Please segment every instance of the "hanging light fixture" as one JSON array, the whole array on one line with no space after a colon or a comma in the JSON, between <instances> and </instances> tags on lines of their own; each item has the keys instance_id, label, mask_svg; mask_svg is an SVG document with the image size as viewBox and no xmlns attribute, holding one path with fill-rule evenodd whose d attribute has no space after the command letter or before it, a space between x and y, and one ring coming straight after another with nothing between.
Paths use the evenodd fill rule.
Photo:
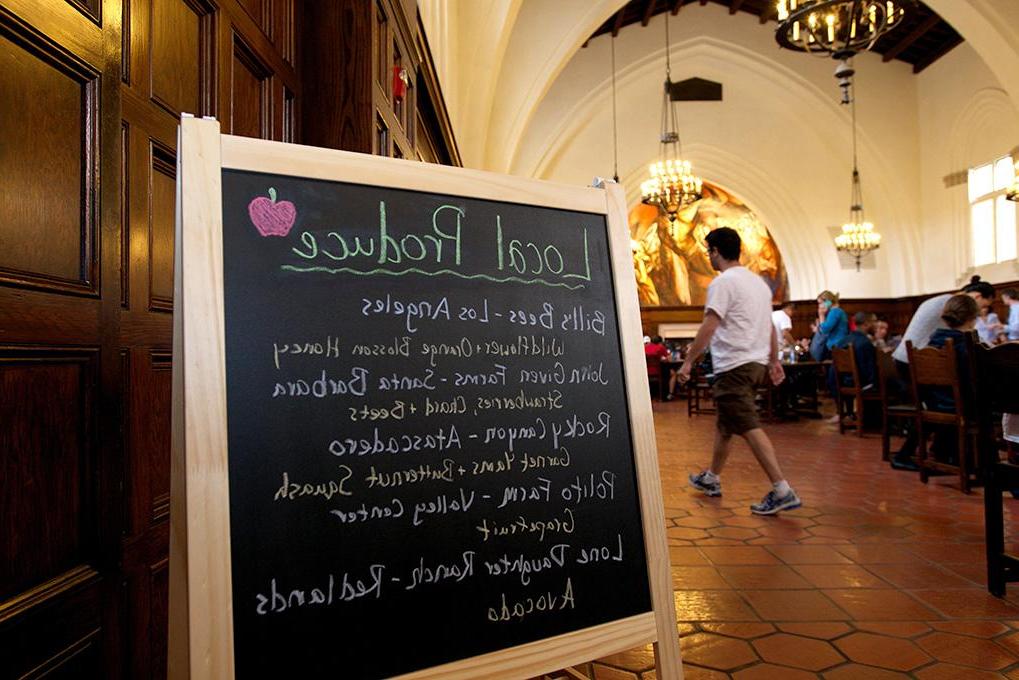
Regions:
<instances>
[{"instance_id":1,"label":"hanging light fixture","mask_svg":"<svg viewBox=\"0 0 1019 680\"><path fill-rule=\"evenodd\" d=\"M702 198L702 178L693 175L690 162L682 159L682 148L678 128L676 105L671 96L671 67L668 22L668 13L665 22L666 46L666 76L663 91L660 139L660 160L649 167L649 178L641 184L642 203L656 206L672 222L681 208Z\"/></svg>"},{"instance_id":2,"label":"hanging light fixture","mask_svg":"<svg viewBox=\"0 0 1019 680\"><path fill-rule=\"evenodd\" d=\"M776 0L778 26L775 37L781 47L824 57L830 56L840 62L834 74L842 90L842 104L849 104L849 85L853 72L850 61L857 53L871 49L880 38L903 23L907 6L911 6L915 0Z\"/></svg>"},{"instance_id":3,"label":"hanging light fixture","mask_svg":"<svg viewBox=\"0 0 1019 680\"><path fill-rule=\"evenodd\" d=\"M776 6L779 23L775 38L781 46L793 50L844 59L839 53L845 53L849 56L871 49L880 38L901 24L906 14L906 7L912 5L912 0L777 0Z\"/></svg>"},{"instance_id":4,"label":"hanging light fixture","mask_svg":"<svg viewBox=\"0 0 1019 680\"><path fill-rule=\"evenodd\" d=\"M881 236L875 229L873 223L866 221L865 217L857 158L857 141L855 97L851 103L852 118L853 164L850 215L849 221L842 226L842 233L835 237L835 244L838 251L848 253L854 257L857 271L861 271L861 261L863 256L877 249L881 242Z\"/></svg>"}]
</instances>

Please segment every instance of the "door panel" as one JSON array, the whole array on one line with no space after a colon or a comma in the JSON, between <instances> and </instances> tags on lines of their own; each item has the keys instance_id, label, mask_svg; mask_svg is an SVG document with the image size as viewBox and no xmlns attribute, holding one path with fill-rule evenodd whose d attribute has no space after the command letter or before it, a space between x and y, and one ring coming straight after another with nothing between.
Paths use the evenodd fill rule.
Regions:
<instances>
[{"instance_id":1,"label":"door panel","mask_svg":"<svg viewBox=\"0 0 1019 680\"><path fill-rule=\"evenodd\" d=\"M0 130L20 132L5 135L0 156L0 174L4 179L4 192L8 200L0 201L0 281L95 294L98 266L96 258L97 224L95 206L96 175L93 164L97 155L98 72L12 16L0 11L0 99ZM39 225L46 225L46 240L39 240ZM32 102L32 116L26 116L25 102Z\"/></svg>"}]
</instances>

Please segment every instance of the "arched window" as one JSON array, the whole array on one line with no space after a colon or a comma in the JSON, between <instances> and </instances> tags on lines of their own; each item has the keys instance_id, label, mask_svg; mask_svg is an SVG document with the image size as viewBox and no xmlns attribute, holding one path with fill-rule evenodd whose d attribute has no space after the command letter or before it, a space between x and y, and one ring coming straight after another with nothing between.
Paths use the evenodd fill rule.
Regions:
<instances>
[{"instance_id":1,"label":"arched window","mask_svg":"<svg viewBox=\"0 0 1019 680\"><path fill-rule=\"evenodd\" d=\"M980 266L1009 261L1017 258L1017 204L1006 199L1005 194L1012 184L1014 177L1014 164L1011 156L1003 156L991 162L971 168L968 173L968 191L970 206L970 230L972 266Z\"/></svg>"}]
</instances>

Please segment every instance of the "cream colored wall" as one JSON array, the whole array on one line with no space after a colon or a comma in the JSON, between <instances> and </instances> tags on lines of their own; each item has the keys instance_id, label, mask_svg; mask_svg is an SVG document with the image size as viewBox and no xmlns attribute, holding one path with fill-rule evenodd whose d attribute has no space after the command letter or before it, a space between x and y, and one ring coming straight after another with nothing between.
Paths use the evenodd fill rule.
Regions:
<instances>
[{"instance_id":1,"label":"cream colored wall","mask_svg":"<svg viewBox=\"0 0 1019 680\"><path fill-rule=\"evenodd\" d=\"M882 64L875 54L858 57L858 114L862 131L860 159L866 209L888 241L878 253L878 270L861 272L841 270L826 227L842 224L848 216L851 161L849 109L839 105L833 62L777 49L772 32L747 13L729 17L724 6L692 7L671 20L673 80L699 76L723 83L724 101L678 104L685 154L704 178L726 187L754 208L769 227L786 260L792 296L807 299L826 287L854 296L881 296L916 289L920 277L911 254L915 241L913 227L919 220L919 156L915 104L915 80L906 64ZM589 182L593 174L612 175L609 37L602 35L574 56L538 107L516 151L510 172L574 183ZM664 78L664 15L657 16L647 28L629 27L616 39L620 166L620 176L632 201L639 200L639 187L648 163L657 157L661 86ZM892 108L881 105L888 100L903 103Z\"/></svg>"},{"instance_id":2,"label":"cream colored wall","mask_svg":"<svg viewBox=\"0 0 1019 680\"><path fill-rule=\"evenodd\" d=\"M927 2L978 48L962 45L917 77L906 64L866 53L857 58L862 177L866 210L887 240L878 254L877 271L840 271L826 227L842 223L849 209L849 113L839 106L832 62L778 49L773 39L774 22L763 26L745 12L732 16L720 5L687 5L673 21L673 78L700 75L725 84L725 102L680 104L685 148L700 174L740 195L770 226L787 262L793 297L808 297L827 286L850 296L896 296L946 289L965 274L965 189L960 203L939 180L949 172L966 168L981 143L1007 151L1017 144L1015 106L1019 99L1019 20L1019 0L931 0ZM601 36L581 50L582 41L623 4L623 0L418 0L465 162L468 166L586 184L593 175L611 175L611 126L608 94L609 36ZM646 27L626 26L616 41L619 78L621 177L631 197L635 197L645 164L655 158L664 62L662 15ZM968 136L950 130L970 130L974 117L995 131ZM954 134L955 148L944 141Z\"/></svg>"},{"instance_id":3,"label":"cream colored wall","mask_svg":"<svg viewBox=\"0 0 1019 680\"><path fill-rule=\"evenodd\" d=\"M1019 114L1007 92L969 44L963 44L920 74L917 83L922 176L921 188L923 291L949 290L968 280L974 272L991 281L1007 281L1019 278L1019 261L975 269L970 268L969 216L967 190L963 174L961 182L946 186L946 178L1011 152L1019 143Z\"/></svg>"}]
</instances>

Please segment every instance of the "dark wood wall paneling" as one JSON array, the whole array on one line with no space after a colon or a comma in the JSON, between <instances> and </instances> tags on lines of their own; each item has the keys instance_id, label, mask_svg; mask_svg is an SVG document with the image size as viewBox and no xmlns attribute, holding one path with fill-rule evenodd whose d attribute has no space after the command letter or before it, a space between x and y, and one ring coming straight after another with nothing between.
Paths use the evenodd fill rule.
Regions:
<instances>
[{"instance_id":1,"label":"dark wood wall paneling","mask_svg":"<svg viewBox=\"0 0 1019 680\"><path fill-rule=\"evenodd\" d=\"M859 311L872 313L889 322L890 334L894 335L903 333L916 310L923 301L942 292L926 295L897 298L848 298L841 301L840 306L851 316ZM685 307L646 307L641 309L642 330L645 335L655 335L660 323L698 323L703 320L703 306L687 306ZM817 305L815 300L794 301L793 324L794 337L811 337L810 325L817 317ZM1019 280L994 284L997 292L995 311L1004 320L1007 316L1008 310L1001 301L1000 292L1007 288L1019 288Z\"/></svg>"},{"instance_id":2,"label":"dark wood wall paneling","mask_svg":"<svg viewBox=\"0 0 1019 680\"><path fill-rule=\"evenodd\" d=\"M0 678L42 677L158 679L166 676L174 221L177 121L182 112L218 117L225 133L460 163L435 72L410 0L0 0L0 127L5 133L0 165L6 199L0 202L0 657ZM390 96L395 54L410 71L411 94L399 105ZM386 126L386 145L376 147L378 122Z\"/></svg>"}]
</instances>

